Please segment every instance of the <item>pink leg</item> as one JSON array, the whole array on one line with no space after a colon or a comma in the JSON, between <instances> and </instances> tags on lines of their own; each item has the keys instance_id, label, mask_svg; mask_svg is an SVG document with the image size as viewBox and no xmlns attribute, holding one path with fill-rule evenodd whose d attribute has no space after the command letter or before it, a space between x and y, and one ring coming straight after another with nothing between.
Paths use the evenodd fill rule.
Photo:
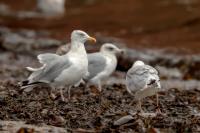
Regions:
<instances>
[{"instance_id":1,"label":"pink leg","mask_svg":"<svg viewBox=\"0 0 200 133\"><path fill-rule=\"evenodd\" d=\"M60 92L60 94L62 101L65 101L65 98L63 94L63 89L61 87Z\"/></svg>"},{"instance_id":2,"label":"pink leg","mask_svg":"<svg viewBox=\"0 0 200 133\"><path fill-rule=\"evenodd\" d=\"M138 101L138 109L141 113L145 112L142 110L142 105L141 100L140 98Z\"/></svg>"},{"instance_id":3,"label":"pink leg","mask_svg":"<svg viewBox=\"0 0 200 133\"><path fill-rule=\"evenodd\" d=\"M71 92L71 87L68 87L68 99L70 99L71 95L70 90Z\"/></svg>"},{"instance_id":4,"label":"pink leg","mask_svg":"<svg viewBox=\"0 0 200 133\"><path fill-rule=\"evenodd\" d=\"M161 114L161 111L159 107L159 94L157 92L156 97L157 106L156 113Z\"/></svg>"}]
</instances>

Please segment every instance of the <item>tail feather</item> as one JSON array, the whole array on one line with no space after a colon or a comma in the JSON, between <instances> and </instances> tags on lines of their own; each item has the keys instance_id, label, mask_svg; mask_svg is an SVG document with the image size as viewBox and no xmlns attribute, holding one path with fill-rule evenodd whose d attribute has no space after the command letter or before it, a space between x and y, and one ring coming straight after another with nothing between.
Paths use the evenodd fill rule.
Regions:
<instances>
[{"instance_id":1,"label":"tail feather","mask_svg":"<svg viewBox=\"0 0 200 133\"><path fill-rule=\"evenodd\" d=\"M151 79L147 85L152 85L157 82L156 81L155 79Z\"/></svg>"},{"instance_id":2,"label":"tail feather","mask_svg":"<svg viewBox=\"0 0 200 133\"><path fill-rule=\"evenodd\" d=\"M27 87L39 84L44 83L42 82L38 82L40 81L29 83L29 80L24 80L26 81L23 81L19 83L22 89L27 88Z\"/></svg>"},{"instance_id":3,"label":"tail feather","mask_svg":"<svg viewBox=\"0 0 200 133\"><path fill-rule=\"evenodd\" d=\"M26 81L22 81L20 84L21 86L25 86L28 85L29 81L30 80L24 80Z\"/></svg>"},{"instance_id":4,"label":"tail feather","mask_svg":"<svg viewBox=\"0 0 200 133\"><path fill-rule=\"evenodd\" d=\"M44 66L43 66L39 68L26 67L27 70L31 72L34 72L42 69Z\"/></svg>"}]
</instances>

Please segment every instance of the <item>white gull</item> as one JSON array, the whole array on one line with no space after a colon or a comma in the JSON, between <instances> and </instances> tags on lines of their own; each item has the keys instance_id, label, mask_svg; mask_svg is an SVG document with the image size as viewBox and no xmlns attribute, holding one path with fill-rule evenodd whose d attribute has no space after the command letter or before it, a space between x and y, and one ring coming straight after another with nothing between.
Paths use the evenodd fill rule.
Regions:
<instances>
[{"instance_id":1,"label":"white gull","mask_svg":"<svg viewBox=\"0 0 200 133\"><path fill-rule=\"evenodd\" d=\"M104 43L106 44L103 44L100 50L100 52L92 53L88 54L88 72L89 72L83 79L87 84L87 85L91 84L98 85L98 90L100 91L102 90L102 86L101 81L104 79L109 77L115 70L117 65L117 61L116 54L118 54L122 52L122 50L117 47L113 44L109 43Z\"/></svg>"},{"instance_id":2,"label":"white gull","mask_svg":"<svg viewBox=\"0 0 200 133\"><path fill-rule=\"evenodd\" d=\"M41 84L47 84L53 87L63 87L64 85L68 87L68 96L70 99L70 91L71 87L79 82L88 71L88 60L87 55L84 44L87 40L93 41L95 42L96 40L88 35L88 34L80 30L74 30L71 35L71 46L69 52L64 55L61 56L56 54L48 53L38 55L38 59L41 64L43 64L43 66L39 68L35 68L27 67L28 70L32 72L33 73L29 76L28 80L22 82L22 88L34 85ZM62 88L60 90L60 92L62 100L64 100L63 92Z\"/></svg>"}]
</instances>

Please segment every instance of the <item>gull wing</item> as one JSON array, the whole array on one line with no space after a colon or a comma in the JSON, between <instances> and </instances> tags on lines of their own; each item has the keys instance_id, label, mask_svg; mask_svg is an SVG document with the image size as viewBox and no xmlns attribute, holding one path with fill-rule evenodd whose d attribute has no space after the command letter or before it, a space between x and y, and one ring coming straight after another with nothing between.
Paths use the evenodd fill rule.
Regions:
<instances>
[{"instance_id":1,"label":"gull wing","mask_svg":"<svg viewBox=\"0 0 200 133\"><path fill-rule=\"evenodd\" d=\"M72 63L70 61L66 56L59 56L55 54L41 54L43 55L39 55L38 57L40 61L40 62L44 64L43 68L36 71L32 73L28 79L31 81L29 82L42 82L49 83L54 81L54 79L58 77L61 72L71 66Z\"/></svg>"},{"instance_id":2,"label":"gull wing","mask_svg":"<svg viewBox=\"0 0 200 133\"><path fill-rule=\"evenodd\" d=\"M46 54L41 54L37 56L38 59L41 64L43 64L43 66L39 68L26 67L26 69L32 72L38 71L42 69L47 65L45 64L49 64L54 60L58 59L60 56L55 54L49 53L44 53Z\"/></svg>"},{"instance_id":3,"label":"gull wing","mask_svg":"<svg viewBox=\"0 0 200 133\"><path fill-rule=\"evenodd\" d=\"M149 82L153 79L159 80L158 73L156 69L148 65L143 65L145 66L139 66L133 67L127 72L126 79L127 91L128 89L129 93L131 93L135 91L139 91L138 90L146 88Z\"/></svg>"},{"instance_id":4,"label":"gull wing","mask_svg":"<svg viewBox=\"0 0 200 133\"><path fill-rule=\"evenodd\" d=\"M106 60L102 54L98 53L91 53L93 54L88 54L88 69L89 75L84 78L86 80L92 79L94 77L99 73L103 71L105 69L106 65Z\"/></svg>"},{"instance_id":5,"label":"gull wing","mask_svg":"<svg viewBox=\"0 0 200 133\"><path fill-rule=\"evenodd\" d=\"M51 53L44 53L46 54L41 54L37 56L38 59L41 64L47 64L52 63L50 62L58 59L61 57L59 55Z\"/></svg>"}]
</instances>

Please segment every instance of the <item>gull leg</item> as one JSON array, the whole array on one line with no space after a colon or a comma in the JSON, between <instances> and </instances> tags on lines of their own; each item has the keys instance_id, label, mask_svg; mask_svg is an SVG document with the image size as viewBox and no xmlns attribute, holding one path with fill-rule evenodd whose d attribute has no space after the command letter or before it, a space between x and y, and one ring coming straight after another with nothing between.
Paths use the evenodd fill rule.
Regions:
<instances>
[{"instance_id":1,"label":"gull leg","mask_svg":"<svg viewBox=\"0 0 200 133\"><path fill-rule=\"evenodd\" d=\"M53 87L51 87L50 93L50 97L53 99L57 98L56 97L56 95L52 92L56 89Z\"/></svg>"},{"instance_id":2,"label":"gull leg","mask_svg":"<svg viewBox=\"0 0 200 133\"><path fill-rule=\"evenodd\" d=\"M157 92L156 96L157 108L159 105L159 97Z\"/></svg>"},{"instance_id":3,"label":"gull leg","mask_svg":"<svg viewBox=\"0 0 200 133\"><path fill-rule=\"evenodd\" d=\"M102 87L100 79L98 82L98 89L101 93L102 90Z\"/></svg>"},{"instance_id":4,"label":"gull leg","mask_svg":"<svg viewBox=\"0 0 200 133\"><path fill-rule=\"evenodd\" d=\"M71 87L72 86L68 87L68 99L70 99L71 95L70 90L71 92Z\"/></svg>"},{"instance_id":5,"label":"gull leg","mask_svg":"<svg viewBox=\"0 0 200 133\"><path fill-rule=\"evenodd\" d=\"M138 110L142 113L143 113L141 100L140 98L138 101Z\"/></svg>"},{"instance_id":6,"label":"gull leg","mask_svg":"<svg viewBox=\"0 0 200 133\"><path fill-rule=\"evenodd\" d=\"M83 90L84 94L85 92L86 94L87 88L89 88L89 83L87 82L85 82Z\"/></svg>"},{"instance_id":7,"label":"gull leg","mask_svg":"<svg viewBox=\"0 0 200 133\"><path fill-rule=\"evenodd\" d=\"M60 88L60 94L62 101L65 101L65 98L63 94L63 90L64 89Z\"/></svg>"},{"instance_id":8,"label":"gull leg","mask_svg":"<svg viewBox=\"0 0 200 133\"><path fill-rule=\"evenodd\" d=\"M161 111L159 107L159 95L160 94L156 93L156 99L157 105L156 103L157 106L156 113L161 114Z\"/></svg>"}]
</instances>

